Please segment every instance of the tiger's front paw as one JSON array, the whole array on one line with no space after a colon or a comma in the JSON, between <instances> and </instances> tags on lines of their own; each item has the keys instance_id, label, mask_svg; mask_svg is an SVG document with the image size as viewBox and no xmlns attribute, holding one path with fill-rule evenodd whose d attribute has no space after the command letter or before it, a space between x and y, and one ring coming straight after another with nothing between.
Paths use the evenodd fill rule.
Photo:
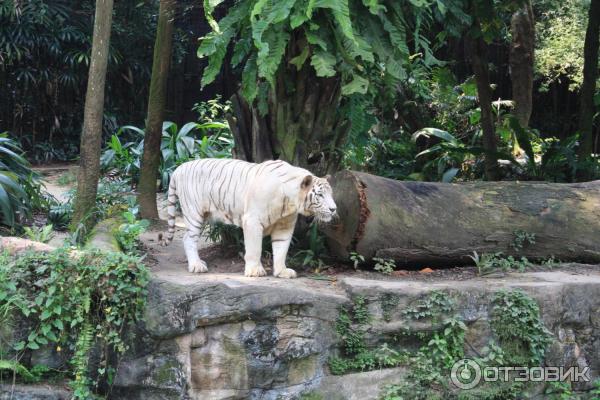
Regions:
<instances>
[{"instance_id":1,"label":"tiger's front paw","mask_svg":"<svg viewBox=\"0 0 600 400\"><path fill-rule=\"evenodd\" d=\"M284 270L279 273L276 277L283 278L296 278L297 276L296 272L292 269L288 268L285 268Z\"/></svg>"},{"instance_id":2,"label":"tiger's front paw","mask_svg":"<svg viewBox=\"0 0 600 400\"><path fill-rule=\"evenodd\" d=\"M247 277L259 277L264 276L266 275L266 271L264 269L262 265L259 264L254 266L250 266L246 265L244 275Z\"/></svg>"},{"instance_id":3,"label":"tiger's front paw","mask_svg":"<svg viewBox=\"0 0 600 400\"><path fill-rule=\"evenodd\" d=\"M208 271L207 265L204 261L200 260L194 262L192 262L188 264L188 271L191 273L204 273Z\"/></svg>"}]
</instances>

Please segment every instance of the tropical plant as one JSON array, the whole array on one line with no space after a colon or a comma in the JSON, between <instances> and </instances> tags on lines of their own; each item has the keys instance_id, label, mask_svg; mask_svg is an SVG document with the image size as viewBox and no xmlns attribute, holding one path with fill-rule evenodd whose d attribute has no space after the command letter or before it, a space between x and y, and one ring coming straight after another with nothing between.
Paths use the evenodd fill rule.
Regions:
<instances>
[{"instance_id":1,"label":"tropical plant","mask_svg":"<svg viewBox=\"0 0 600 400\"><path fill-rule=\"evenodd\" d=\"M468 167L467 161L474 161L474 156L484 154L483 148L474 144L480 135L474 135L469 146L448 132L435 128L425 128L413 134L413 141L417 141L421 137L429 138L433 136L441 140L438 143L417 154L416 158L428 155L434 156L434 158L428 161L424 167L424 171L435 171L433 176L437 177L444 182L451 182L463 168Z\"/></svg>"},{"instance_id":2,"label":"tropical plant","mask_svg":"<svg viewBox=\"0 0 600 400\"><path fill-rule=\"evenodd\" d=\"M17 219L29 216L32 208L36 206L40 206L43 202L37 175L31 169L30 165L21 154L21 150L15 141L7 137L7 134L0 134L0 222L10 227L14 227Z\"/></svg>"},{"instance_id":3,"label":"tropical plant","mask_svg":"<svg viewBox=\"0 0 600 400\"><path fill-rule=\"evenodd\" d=\"M162 188L167 189L170 177L175 168L182 163L197 158L230 158L233 145L233 141L229 135L228 125L223 122L209 122L203 123L189 122L179 129L175 123L166 121L163 125L161 148L162 157L159 169L159 174ZM199 139L196 138L195 131L206 131L213 130L214 134L210 135L204 135Z\"/></svg>"},{"instance_id":4,"label":"tropical plant","mask_svg":"<svg viewBox=\"0 0 600 400\"><path fill-rule=\"evenodd\" d=\"M26 236L31 240L44 243L48 242L53 238L54 234L53 229L53 225L49 224L42 227L24 227L24 231Z\"/></svg>"},{"instance_id":5,"label":"tropical plant","mask_svg":"<svg viewBox=\"0 0 600 400\"><path fill-rule=\"evenodd\" d=\"M430 47L430 40L421 34L434 18L453 14L457 18L468 19L457 2L412 1L404 3L388 0L383 1L333 0L314 1L298 0L239 0L229 7L225 16L217 22L213 15L216 7L223 1L205 1L204 9L212 31L202 39L198 52L199 56L208 58L208 65L203 73L202 86L213 82L219 73L231 46L231 66L241 73L241 95L235 99L243 107L236 107L235 131L242 138L235 151L243 158L253 160L253 154L262 154L262 158L278 157L302 166L312 165L313 170L334 169L339 165L339 148L345 143L350 125L346 117L338 112L341 99L356 94L366 94L373 80L382 80L392 91L398 83L407 78L407 65L412 56L428 66L436 62ZM264 143L272 143L272 148L264 149ZM243 114L248 106L253 112Z\"/></svg>"},{"instance_id":6,"label":"tropical plant","mask_svg":"<svg viewBox=\"0 0 600 400\"><path fill-rule=\"evenodd\" d=\"M139 175L141 156L143 148L143 139L144 131L136 127L128 125L120 128L116 133L112 135L100 159L102 170L106 171L112 169L116 169L120 175L135 180ZM120 138L124 136L124 133L134 133L134 140L123 143Z\"/></svg>"},{"instance_id":7,"label":"tropical plant","mask_svg":"<svg viewBox=\"0 0 600 400\"><path fill-rule=\"evenodd\" d=\"M0 3L0 80L3 84L3 98L0 104L0 119L18 139L32 161L41 162L72 159L77 153L81 131L82 109L91 51L92 21L95 2L88 0L74 2L65 0L35 0L29 1L7 0ZM148 84L150 75L151 53L147 51L154 39L156 3L152 2L115 2L115 11L109 51L106 108L104 119L104 132L109 135L121 121L143 121L146 109L139 101L147 98ZM175 62L179 62L184 51L182 44L187 40L177 31L179 43L175 49Z\"/></svg>"},{"instance_id":8,"label":"tropical plant","mask_svg":"<svg viewBox=\"0 0 600 400\"><path fill-rule=\"evenodd\" d=\"M122 216L125 221L124 223L120 225L115 235L115 237L122 251L128 254L135 254L137 248L139 235L145 231L149 225L149 220L137 220L135 214L130 211L126 211Z\"/></svg>"}]
</instances>

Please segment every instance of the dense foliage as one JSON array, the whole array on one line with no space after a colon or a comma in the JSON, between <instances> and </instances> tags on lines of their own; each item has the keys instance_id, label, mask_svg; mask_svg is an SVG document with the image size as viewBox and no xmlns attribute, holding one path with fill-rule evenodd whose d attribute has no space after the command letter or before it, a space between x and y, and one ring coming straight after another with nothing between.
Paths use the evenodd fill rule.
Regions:
<instances>
[{"instance_id":1,"label":"dense foliage","mask_svg":"<svg viewBox=\"0 0 600 400\"><path fill-rule=\"evenodd\" d=\"M47 162L53 160L68 160L76 158L83 113L83 104L90 58L94 1L39 0L25 1L8 0L0 2L0 80L2 84L0 100L0 130L7 130L14 134L36 162ZM141 2L116 2L111 39L107 81L107 102L104 114L104 128L106 134L112 134L119 124L142 122L145 116L156 20L157 1ZM179 43L175 48L175 61L181 60L185 52L184 46L187 41L184 31L177 31Z\"/></svg>"},{"instance_id":2,"label":"dense foliage","mask_svg":"<svg viewBox=\"0 0 600 400\"><path fill-rule=\"evenodd\" d=\"M20 364L24 355L42 348L49 348L65 355L65 360L70 360L68 368L74 399L89 399L93 397L92 393L100 389L101 380L111 381L115 373L114 354L121 355L129 348L125 340L126 332L141 318L145 302L148 272L137 258L122 254L93 252L73 253L65 248L47 254L31 252L15 258L0 254L0 323L16 332L8 343L0 342L0 359L11 361L13 366L20 365L19 369L27 378L28 367ZM94 345L100 350L96 370L92 371L89 363L90 351Z\"/></svg>"},{"instance_id":3,"label":"dense foliage","mask_svg":"<svg viewBox=\"0 0 600 400\"><path fill-rule=\"evenodd\" d=\"M220 103L218 99L196 104L193 109L198 113L198 122L188 122L180 128L176 123L166 120L163 124L161 144L161 156L159 170L160 187L166 191L171 175L175 168L184 162L199 158L230 158L233 145L233 141L228 126L225 121L225 115L229 109L229 105ZM114 171L120 176L135 185L139 177L143 148L144 130L133 126L125 126L118 129L116 133L112 135L101 157L101 167L104 172Z\"/></svg>"},{"instance_id":4,"label":"dense foliage","mask_svg":"<svg viewBox=\"0 0 600 400\"><path fill-rule=\"evenodd\" d=\"M38 180L38 175L32 171L29 162L23 157L21 149L15 141L7 137L7 134L0 134L0 219L1 223L9 227L14 227L17 222L23 222L27 218L31 216L32 209L42 206L45 202L40 192L40 184Z\"/></svg>"},{"instance_id":5,"label":"dense foliage","mask_svg":"<svg viewBox=\"0 0 600 400\"><path fill-rule=\"evenodd\" d=\"M379 76L389 83L396 83L407 76L407 65L411 55L420 52L427 65L435 62L428 40L417 33L431 24L433 17L432 3L427 1L406 3L373 1L369 2L324 0L320 1L305 1L287 0L283 2L264 0L244 0L236 2L224 18L217 23L213 18L212 12L221 1L205 1L205 11L213 31L202 40L198 53L201 57L209 57L209 64L203 74L202 84L211 83L219 73L230 43L235 43L231 60L232 67L242 69L242 93L250 101L266 93L261 87L261 79L274 86L277 72L284 61L300 70L306 62L310 64L318 77L330 77L340 73L342 77L342 94L365 93L373 76ZM447 13L468 21L469 17L451 1L436 10L443 17ZM297 54L285 54L288 47L297 50Z\"/></svg>"}]
</instances>

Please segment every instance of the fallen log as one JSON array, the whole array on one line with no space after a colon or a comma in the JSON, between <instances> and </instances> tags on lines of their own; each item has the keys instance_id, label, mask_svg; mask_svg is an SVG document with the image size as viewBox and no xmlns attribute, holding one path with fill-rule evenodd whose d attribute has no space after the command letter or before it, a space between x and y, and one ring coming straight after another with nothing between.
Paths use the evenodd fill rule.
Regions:
<instances>
[{"instance_id":1,"label":"fallen log","mask_svg":"<svg viewBox=\"0 0 600 400\"><path fill-rule=\"evenodd\" d=\"M323 229L331 251L337 256L347 259L350 252L356 252L368 259L375 257L394 259L398 265L447 265L472 263L469 255L501 252L506 255L524 256L531 260L540 260L555 256L556 260L600 263L600 181L572 184L563 184L532 182L476 182L455 184L397 181L364 173L349 171L341 171L332 177L331 182L340 220Z\"/></svg>"},{"instance_id":2,"label":"fallen log","mask_svg":"<svg viewBox=\"0 0 600 400\"><path fill-rule=\"evenodd\" d=\"M0 253L5 252L9 255L18 255L24 253L28 251L41 252L50 252L56 249L55 247L39 242L17 237L0 237Z\"/></svg>"}]
</instances>

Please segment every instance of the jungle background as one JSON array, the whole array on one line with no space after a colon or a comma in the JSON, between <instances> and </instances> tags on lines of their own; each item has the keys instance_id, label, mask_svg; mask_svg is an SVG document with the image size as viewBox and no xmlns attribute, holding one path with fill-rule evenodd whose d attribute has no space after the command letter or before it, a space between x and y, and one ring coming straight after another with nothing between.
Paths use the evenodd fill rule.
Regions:
<instances>
[{"instance_id":1,"label":"jungle background","mask_svg":"<svg viewBox=\"0 0 600 400\"><path fill-rule=\"evenodd\" d=\"M143 323L152 270L187 282L180 240L161 253L155 233L164 229L164 195L173 171L180 164L196 158L240 158L254 163L278 157L321 176L348 169L370 173L368 193L373 209L369 223L387 225L386 205L404 212L401 200L378 205L376 200L409 187L408 215L416 218L408 233L410 245L427 250L436 239L447 270L434 271L421 261L420 271L398 270L395 261L405 254L377 257L352 251L345 260L331 258L318 225L302 220L287 261L304 274L303 285L337 290L335 270L374 280L451 278L457 280L562 267L593 274L596 266L564 264L554 257L557 253L574 262L598 263L597 187L600 176L600 93L597 86L600 39L600 0L186 0L134 1L2 0L0 8L0 328L0 373L0 384L55 379L69 382L71 398L87 399L110 395L120 360L131 350L127 335ZM365 336L370 319L365 302L360 296L332 322L344 350L326 362L334 375L408 365L429 366L412 372L410 385L390 388L385 400L447 392L446 377L453 363L464 356L465 318L436 321L452 309L446 295L433 290L431 298L401 314L431 320L437 328L418 334L418 353L387 347L369 348ZM539 366L550 339L536 302L517 289L493 297L491 337L507 349L488 343L477 360L483 365L501 365L506 360ZM243 271L241 231L218 225L206 229L207 242L224 242L224 252L206 251L216 274ZM521 385L495 390L488 398L521 398ZM65 359L51 368L35 358L41 348ZM388 323L399 300L382 296L382 316ZM546 389L557 398L571 398L571 386L563 382ZM439 185L437 198L424 182L470 183L466 185ZM459 218L469 236L454 235L452 224ZM443 224L452 242L439 244L444 235L436 235ZM268 270L270 246L266 238L263 259ZM582 184L578 185L538 185L522 181ZM409 209L426 198L430 208ZM600 396L600 380L589 395ZM573 300L571 311L583 302ZM512 315L510 322L497 316Z\"/></svg>"},{"instance_id":2,"label":"jungle background","mask_svg":"<svg viewBox=\"0 0 600 400\"><path fill-rule=\"evenodd\" d=\"M168 61L164 94L158 95L164 125L160 132L158 172L163 189L174 166L194 157L229 155L235 141L234 155L252 161L280 157L322 174L346 167L396 179L420 180L541 179L563 182L592 179L598 176L598 139L596 78L597 74L597 24L594 4L583 0L522 2L412 0L402 7L377 2L351 3L330 1L296 2L320 10L297 20L292 4L230 2L174 2L164 8L169 30L156 41L159 1L125 2L114 5L106 78L106 92L101 123L102 171L113 170L135 187L139 178L145 121L159 112L149 107L153 49ZM33 164L77 161L79 157L88 71L90 67L94 3L58 1L5 1L0 8L0 55L1 65L0 128L3 132L3 216L10 227L14 211L28 212L33 195L23 196L9 181L34 190L26 171L10 168L10 154L21 154ZM306 124L297 108L284 114L281 106L296 101L301 89L280 93L291 80L304 82L303 87L319 87L314 96L332 96L328 101L310 105L319 114ZM266 26L257 31L253 17L231 21L241 6L263 14ZM253 116L258 126L255 144L250 142ZM358 18L363 11L376 18L363 25ZM300 28L281 28L289 21ZM296 33L308 25L306 37ZM155 161L146 163L149 169L157 169ZM331 23L331 32L318 31ZM324 34L321 44L313 33Z\"/></svg>"}]
</instances>

